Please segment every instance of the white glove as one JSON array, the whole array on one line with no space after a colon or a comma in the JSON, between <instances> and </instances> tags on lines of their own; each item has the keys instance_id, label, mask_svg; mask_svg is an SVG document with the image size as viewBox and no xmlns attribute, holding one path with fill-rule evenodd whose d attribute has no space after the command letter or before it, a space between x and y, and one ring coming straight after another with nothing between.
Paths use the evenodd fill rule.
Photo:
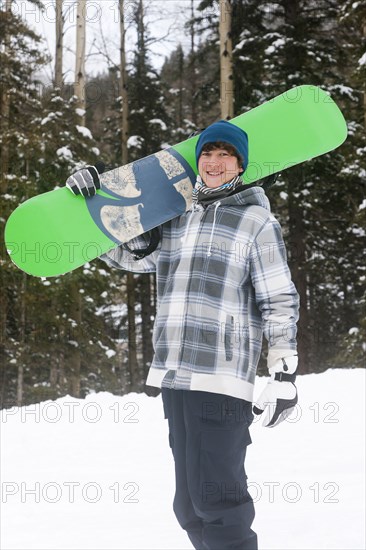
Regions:
<instances>
[{"instance_id":1,"label":"white glove","mask_svg":"<svg viewBox=\"0 0 366 550\"><path fill-rule=\"evenodd\" d=\"M101 188L99 173L95 166L89 166L85 168L80 170L79 170L70 176L66 181L66 187L75 195L82 195L86 197L91 197L95 195L97 190Z\"/></svg>"},{"instance_id":2,"label":"white glove","mask_svg":"<svg viewBox=\"0 0 366 550\"><path fill-rule=\"evenodd\" d=\"M298 399L296 385L295 387L296 372L298 361L297 355L281 359L269 370L271 377L265 388L256 401L253 408L253 412L257 415L261 414L265 411L263 423L263 427L274 427L288 417L296 406Z\"/></svg>"}]
</instances>

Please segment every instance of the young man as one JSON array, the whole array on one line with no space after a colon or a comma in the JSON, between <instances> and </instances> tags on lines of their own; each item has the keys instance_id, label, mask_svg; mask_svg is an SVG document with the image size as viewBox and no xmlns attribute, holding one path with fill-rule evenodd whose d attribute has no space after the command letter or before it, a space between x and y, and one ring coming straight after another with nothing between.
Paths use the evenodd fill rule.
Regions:
<instances>
[{"instance_id":1,"label":"young man","mask_svg":"<svg viewBox=\"0 0 366 550\"><path fill-rule=\"evenodd\" d=\"M158 304L153 337L155 356L146 381L148 385L161 387L165 415L169 423L169 440L175 462L176 490L173 507L177 518L196 549L215 550L238 549L257 550L257 537L251 527L254 516L253 502L248 492L244 464L247 446L251 443L249 428L253 418L252 409L254 381L264 333L268 341L268 366L271 379L253 409L257 415L266 410L264 426L273 426L280 422L297 402L297 392L294 384L297 365L296 344L296 324L298 317L298 295L290 277L280 226L270 212L269 202L261 187L254 185L245 185L241 177L248 164L248 139L246 133L226 121L220 121L210 126L201 133L196 146L196 156L199 175L193 193L193 205L190 211L161 226L159 245L152 254L138 261L136 249L146 246L146 236L131 240L128 247L121 246L104 255L103 259L115 267L140 272L157 271ZM95 193L95 171L86 169L71 177L66 184L76 192Z\"/></svg>"}]
</instances>

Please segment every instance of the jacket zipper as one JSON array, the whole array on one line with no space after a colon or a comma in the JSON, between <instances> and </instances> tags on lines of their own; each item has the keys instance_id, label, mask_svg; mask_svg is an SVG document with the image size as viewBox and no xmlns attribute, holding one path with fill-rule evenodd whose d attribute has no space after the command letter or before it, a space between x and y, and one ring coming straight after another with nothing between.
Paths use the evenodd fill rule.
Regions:
<instances>
[{"instance_id":1,"label":"jacket zipper","mask_svg":"<svg viewBox=\"0 0 366 550\"><path fill-rule=\"evenodd\" d=\"M184 322L184 326L181 345L180 344L179 363L183 362L182 361L183 351L183 344L185 340L187 323L186 324L187 310L187 303L185 303L184 316L183 314ZM209 247L207 254L208 257L211 256L211 252L213 236L216 219L217 208L221 205L220 201L215 203L214 218L212 227L211 231ZM182 242L184 243L186 240L188 235L188 231L190 227L193 214L197 210L193 207L190 218L187 224L187 226ZM200 223L202 222L209 208L209 205L204 211L200 219ZM191 276L187 286L187 296L189 296L191 284ZM194 259L193 254L190 263L190 274L192 270Z\"/></svg>"},{"instance_id":2,"label":"jacket zipper","mask_svg":"<svg viewBox=\"0 0 366 550\"><path fill-rule=\"evenodd\" d=\"M212 255L212 251L211 253L213 239L215 226L216 222L216 216L218 207L221 205L221 202L219 201L215 203L215 205L214 216L211 231L209 245L207 253L207 257L209 257Z\"/></svg>"}]
</instances>

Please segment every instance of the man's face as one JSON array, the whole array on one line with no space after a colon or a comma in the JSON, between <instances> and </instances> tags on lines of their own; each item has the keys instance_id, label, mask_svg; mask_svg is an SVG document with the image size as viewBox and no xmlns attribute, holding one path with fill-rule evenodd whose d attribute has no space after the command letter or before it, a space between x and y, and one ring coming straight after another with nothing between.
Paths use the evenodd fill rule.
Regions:
<instances>
[{"instance_id":1,"label":"man's face","mask_svg":"<svg viewBox=\"0 0 366 550\"><path fill-rule=\"evenodd\" d=\"M218 187L225 183L226 183L242 172L242 168L239 164L238 158L222 148L214 149L210 151L202 151L198 163L198 170L203 182L205 183L207 187L214 188Z\"/></svg>"}]
</instances>

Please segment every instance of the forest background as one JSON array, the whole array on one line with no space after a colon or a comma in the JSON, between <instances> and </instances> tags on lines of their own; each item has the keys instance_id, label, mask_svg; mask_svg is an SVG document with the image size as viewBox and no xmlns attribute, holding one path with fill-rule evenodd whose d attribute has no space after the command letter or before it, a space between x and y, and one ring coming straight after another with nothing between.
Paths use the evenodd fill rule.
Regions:
<instances>
[{"instance_id":1,"label":"forest background","mask_svg":"<svg viewBox=\"0 0 366 550\"><path fill-rule=\"evenodd\" d=\"M103 70L85 75L85 54L76 53L75 82L67 81L62 54L75 47L62 41L68 26L78 27L77 11L84 0L68 4L62 0L30 1L45 18L51 3L55 13L56 50L51 56L42 37L24 18L16 0L0 0L0 227L1 237L0 282L0 407L29 404L69 394L81 398L92 392L107 391L120 395L134 391L156 395L157 390L145 387L146 374L152 359L151 337L156 305L155 275L135 275L108 268L100 259L59 278L41 279L28 276L13 265L6 252L3 238L6 219L18 204L35 195L63 185L70 172L102 159L108 170L186 139L191 133L221 118L219 1L179 1L179 28L167 24L165 40L169 40L170 52L157 67L152 52L156 40L153 13L158 3L151 0L116 1L118 15L105 35L101 18L99 38L93 47L103 61ZM273 212L282 224L293 278L301 297L301 314L299 324L300 373L322 372L330 367L364 367L366 321L365 312L364 224L366 205L364 190L366 179L366 1L322 0L280 0L276 2L253 0L225 0L231 11L231 28L233 79L230 89L235 116L301 83L314 84L330 92L347 119L349 136L345 144L333 152L282 173L275 186L268 191ZM111 34L119 43L120 61L109 48ZM55 67L49 83L40 77L45 67ZM265 345L258 374L266 374ZM164 3L160 3L159 26L164 25ZM125 52L123 46L126 32L132 32ZM184 47L178 39L184 35Z\"/></svg>"}]
</instances>

